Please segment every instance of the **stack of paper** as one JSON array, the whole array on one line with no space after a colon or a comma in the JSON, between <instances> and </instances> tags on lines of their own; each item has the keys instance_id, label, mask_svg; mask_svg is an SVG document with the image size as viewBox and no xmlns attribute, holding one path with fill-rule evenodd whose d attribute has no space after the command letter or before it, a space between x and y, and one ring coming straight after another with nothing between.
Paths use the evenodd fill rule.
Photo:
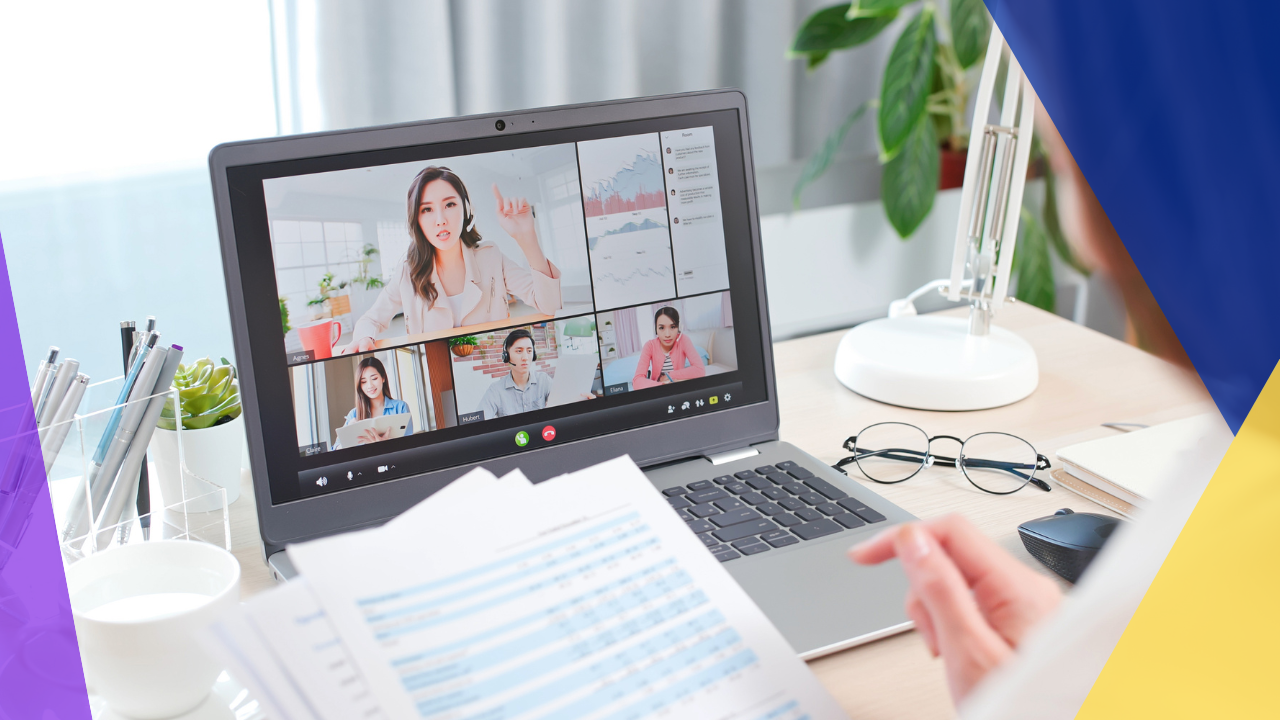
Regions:
<instances>
[{"instance_id":1,"label":"stack of paper","mask_svg":"<svg viewBox=\"0 0 1280 720\"><path fill-rule=\"evenodd\" d=\"M432 718L641 720L648 717L733 720L790 720L846 717L765 617L715 559L708 554L629 458L622 458L534 486L516 472L501 479L475 470L383 527L291 547L288 553L304 579L255 598L211 631L212 646L277 719Z\"/></svg>"}]
</instances>

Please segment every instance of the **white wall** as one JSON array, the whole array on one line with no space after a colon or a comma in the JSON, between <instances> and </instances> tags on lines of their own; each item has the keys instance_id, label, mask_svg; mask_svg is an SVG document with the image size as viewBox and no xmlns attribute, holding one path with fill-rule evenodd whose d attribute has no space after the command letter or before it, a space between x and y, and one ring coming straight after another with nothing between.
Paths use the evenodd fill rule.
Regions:
<instances>
[{"instance_id":1,"label":"white wall","mask_svg":"<svg viewBox=\"0 0 1280 720\"><path fill-rule=\"evenodd\" d=\"M886 314L889 301L902 297L925 283L948 275L959 207L960 190L939 192L932 212L911 240L901 240L888 222L879 202L847 204L761 217L761 229L772 334L775 340L847 326Z\"/></svg>"}]
</instances>

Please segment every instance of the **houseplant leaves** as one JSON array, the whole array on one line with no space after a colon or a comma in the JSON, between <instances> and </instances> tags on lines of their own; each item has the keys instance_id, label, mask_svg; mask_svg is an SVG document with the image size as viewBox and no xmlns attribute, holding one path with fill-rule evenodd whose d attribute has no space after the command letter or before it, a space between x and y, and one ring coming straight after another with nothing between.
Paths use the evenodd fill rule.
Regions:
<instances>
[{"instance_id":1,"label":"houseplant leaves","mask_svg":"<svg viewBox=\"0 0 1280 720\"><path fill-rule=\"evenodd\" d=\"M961 67L967 69L971 67L984 55L990 34L990 21L983 0L951 0L951 34L956 57Z\"/></svg>"},{"instance_id":2,"label":"houseplant leaves","mask_svg":"<svg viewBox=\"0 0 1280 720\"><path fill-rule=\"evenodd\" d=\"M924 114L934 72L934 56L937 44L935 32L935 14L932 6L927 5L907 25L894 47L888 59L881 91L878 124L882 160L893 158L902 148ZM937 155L935 146L934 151L935 160Z\"/></svg>"},{"instance_id":3,"label":"houseplant leaves","mask_svg":"<svg viewBox=\"0 0 1280 720\"><path fill-rule=\"evenodd\" d=\"M1013 273L1017 279L1016 298L1049 312L1054 312L1056 301L1056 290L1053 270L1049 253L1049 240L1044 228L1032 213L1024 207L1021 211L1021 220L1013 262Z\"/></svg>"},{"instance_id":4,"label":"houseplant leaves","mask_svg":"<svg viewBox=\"0 0 1280 720\"><path fill-rule=\"evenodd\" d=\"M888 16L894 18L903 6L910 4L917 0L854 0L848 7L846 17L851 20L858 18Z\"/></svg>"},{"instance_id":5,"label":"houseplant leaves","mask_svg":"<svg viewBox=\"0 0 1280 720\"><path fill-rule=\"evenodd\" d=\"M819 150L810 157L793 189L792 201L795 208L799 209L800 205L801 193L806 186L825 173L848 132L853 125L857 122L874 101L869 100L861 105L849 115L839 128L825 139Z\"/></svg>"},{"instance_id":6,"label":"houseplant leaves","mask_svg":"<svg viewBox=\"0 0 1280 720\"><path fill-rule=\"evenodd\" d=\"M823 62L832 50L846 49L863 44L874 37L895 19L897 12L885 15L852 19L846 17L850 4L843 4L827 7L811 15L798 30L789 53L793 56L806 56L808 68L812 69Z\"/></svg>"},{"instance_id":7,"label":"houseplant leaves","mask_svg":"<svg viewBox=\"0 0 1280 720\"><path fill-rule=\"evenodd\" d=\"M926 114L920 113L899 151L883 168L881 183L881 196L887 217L900 236L905 239L911 235L929 214L937 192L939 168L939 148L933 122Z\"/></svg>"}]
</instances>

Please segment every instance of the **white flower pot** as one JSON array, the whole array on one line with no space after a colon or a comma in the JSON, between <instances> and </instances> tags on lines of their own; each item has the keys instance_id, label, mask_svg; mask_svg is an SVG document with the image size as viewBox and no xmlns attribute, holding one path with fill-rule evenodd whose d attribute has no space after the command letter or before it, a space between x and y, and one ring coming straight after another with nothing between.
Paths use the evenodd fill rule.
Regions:
<instances>
[{"instance_id":1,"label":"white flower pot","mask_svg":"<svg viewBox=\"0 0 1280 720\"><path fill-rule=\"evenodd\" d=\"M239 498L241 474L241 460L245 436L243 416L226 423L205 429L181 431L187 473L185 480L187 500L215 490L201 480L226 490L227 505ZM154 461L164 505L169 506L183 501L183 482L179 473L178 442L179 432L157 428L149 445ZM188 506L187 511L198 512L214 510L219 507L215 499L210 498L193 506Z\"/></svg>"}]
</instances>

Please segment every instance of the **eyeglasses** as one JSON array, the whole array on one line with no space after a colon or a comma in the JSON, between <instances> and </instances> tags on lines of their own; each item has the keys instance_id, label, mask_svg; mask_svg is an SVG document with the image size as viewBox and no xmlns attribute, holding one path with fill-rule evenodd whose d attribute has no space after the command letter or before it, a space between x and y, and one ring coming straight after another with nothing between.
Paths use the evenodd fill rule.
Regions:
<instances>
[{"instance_id":1,"label":"eyeglasses","mask_svg":"<svg viewBox=\"0 0 1280 720\"><path fill-rule=\"evenodd\" d=\"M844 447L854 454L839 461L834 467L845 474L844 466L855 463L867 478L877 483L890 484L900 483L914 476L923 469L937 464L959 468L970 482L979 489L992 494L1004 495L1016 492L1029 483L1046 492L1052 489L1045 481L1036 477L1036 472L1050 468L1050 461L1026 441L1013 435L999 432L978 433L965 440L947 435L930 437L920 428L905 423L887 422L872 425L845 441ZM957 458L932 454L932 442L949 439L961 445Z\"/></svg>"}]
</instances>

